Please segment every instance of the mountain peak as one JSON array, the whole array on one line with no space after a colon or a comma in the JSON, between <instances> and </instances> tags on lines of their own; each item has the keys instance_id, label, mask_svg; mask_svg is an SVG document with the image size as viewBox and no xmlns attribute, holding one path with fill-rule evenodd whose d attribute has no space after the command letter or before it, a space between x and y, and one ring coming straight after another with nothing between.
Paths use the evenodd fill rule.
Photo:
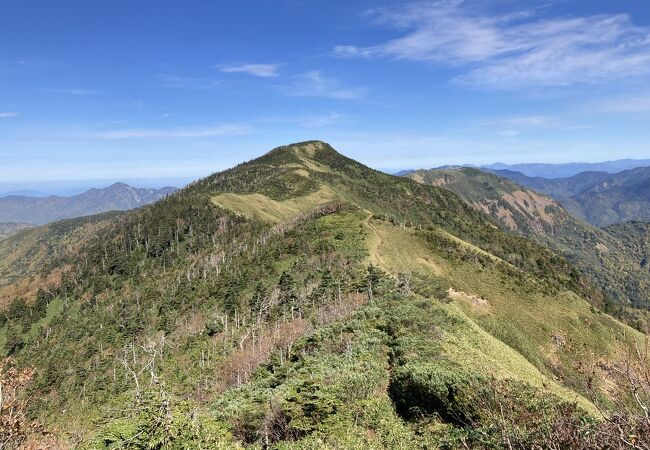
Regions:
<instances>
[{"instance_id":1,"label":"mountain peak","mask_svg":"<svg viewBox=\"0 0 650 450\"><path fill-rule=\"evenodd\" d=\"M108 189L129 188L131 188L132 187L123 182L116 182L105 188Z\"/></svg>"},{"instance_id":2,"label":"mountain peak","mask_svg":"<svg viewBox=\"0 0 650 450\"><path fill-rule=\"evenodd\" d=\"M319 140L310 140L289 144L288 147L292 148L297 151L305 151L310 152L314 151L318 149L323 149L327 148L332 149L331 145L329 143Z\"/></svg>"},{"instance_id":3,"label":"mountain peak","mask_svg":"<svg viewBox=\"0 0 650 450\"><path fill-rule=\"evenodd\" d=\"M332 148L329 143L319 140L309 140L293 143L278 147L270 151L280 150L299 151L303 151L312 152L318 149L327 148L327 147Z\"/></svg>"},{"instance_id":4,"label":"mountain peak","mask_svg":"<svg viewBox=\"0 0 650 450\"><path fill-rule=\"evenodd\" d=\"M317 192L332 181L333 177L344 176L352 178L365 177L376 172L360 163L341 154L328 143L318 140L310 140L277 147L257 158L222 172L218 172L194 183L185 192L203 191L210 194L227 192L240 194L245 193L263 194L275 200L286 200L293 197L300 197Z\"/></svg>"},{"instance_id":5,"label":"mountain peak","mask_svg":"<svg viewBox=\"0 0 650 450\"><path fill-rule=\"evenodd\" d=\"M323 141L317 140L311 140L307 141L299 142L277 147L267 153L256 161L266 162L267 158L295 158L317 160L321 158L334 155L343 156L331 146L331 145Z\"/></svg>"}]
</instances>

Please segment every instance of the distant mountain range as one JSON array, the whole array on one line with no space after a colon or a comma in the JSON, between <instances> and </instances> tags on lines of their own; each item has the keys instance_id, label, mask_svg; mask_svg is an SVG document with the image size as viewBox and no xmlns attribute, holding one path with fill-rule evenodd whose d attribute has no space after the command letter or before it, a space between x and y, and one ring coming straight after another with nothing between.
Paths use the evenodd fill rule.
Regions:
<instances>
[{"instance_id":1,"label":"distant mountain range","mask_svg":"<svg viewBox=\"0 0 650 450\"><path fill-rule=\"evenodd\" d=\"M632 220L650 221L650 167L639 167L634 169L624 171L614 174L603 172L588 171L570 177L550 179L539 177L530 177L518 172L507 170L498 170L494 173L534 190L551 196L563 205L565 209L574 215L596 226L606 226Z\"/></svg>"},{"instance_id":2,"label":"distant mountain range","mask_svg":"<svg viewBox=\"0 0 650 450\"><path fill-rule=\"evenodd\" d=\"M56 196L39 197L20 195L11 195L0 197L0 223L15 223L40 225L58 220L83 216L114 210L130 210L154 202L176 191L175 187L168 187L157 189L136 188L123 183L116 183L106 188L93 188L81 194L68 197Z\"/></svg>"},{"instance_id":3,"label":"distant mountain range","mask_svg":"<svg viewBox=\"0 0 650 450\"><path fill-rule=\"evenodd\" d=\"M122 183L143 188L159 189L168 186L183 187L195 179L208 174L206 173L193 176L141 177L129 178L90 178L74 179L52 180L41 180L7 181L0 179L0 197L11 195L19 195L33 197L45 197L53 195L67 197L81 194L92 188L109 186L116 183Z\"/></svg>"},{"instance_id":4,"label":"distant mountain range","mask_svg":"<svg viewBox=\"0 0 650 450\"><path fill-rule=\"evenodd\" d=\"M624 159L620 160L592 163L586 163L582 162L555 164L541 163L507 164L499 162L487 165L464 164L462 165L445 165L437 167L433 170L444 170L457 169L465 167L476 168L484 170L503 172L507 171L520 173L528 177L553 179L558 178L566 178L587 172L591 173L610 174L641 167L650 167L650 159ZM398 176L405 176L417 171L414 169L406 169L392 174Z\"/></svg>"},{"instance_id":5,"label":"distant mountain range","mask_svg":"<svg viewBox=\"0 0 650 450\"><path fill-rule=\"evenodd\" d=\"M610 161L595 163L588 163L582 162L559 164L533 163L523 164L515 164L511 165L500 163L496 163L488 165L479 166L484 169L495 170L507 170L519 172L530 177L559 178L571 177L583 172L600 172L615 173L639 167L646 167L650 166L650 159L641 160L629 159L624 159L620 160Z\"/></svg>"}]
</instances>

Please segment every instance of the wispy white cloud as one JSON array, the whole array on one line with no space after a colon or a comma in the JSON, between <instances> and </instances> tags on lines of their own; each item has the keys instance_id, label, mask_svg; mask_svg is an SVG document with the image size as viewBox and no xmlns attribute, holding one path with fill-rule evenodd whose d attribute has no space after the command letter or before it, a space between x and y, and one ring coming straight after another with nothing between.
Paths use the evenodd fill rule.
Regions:
<instances>
[{"instance_id":1,"label":"wispy white cloud","mask_svg":"<svg viewBox=\"0 0 650 450\"><path fill-rule=\"evenodd\" d=\"M22 60L14 60L10 61L4 60L0 60L0 68L8 67L25 66L29 64L31 62L28 60L24 59Z\"/></svg>"},{"instance_id":2,"label":"wispy white cloud","mask_svg":"<svg viewBox=\"0 0 650 450\"><path fill-rule=\"evenodd\" d=\"M202 127L155 128L136 128L107 130L77 133L74 137L83 138L112 140L127 139L154 139L177 138L199 138L225 136L234 136L247 134L251 132L252 128L246 124L232 123L234 124L220 124L212 126Z\"/></svg>"},{"instance_id":3,"label":"wispy white cloud","mask_svg":"<svg viewBox=\"0 0 650 450\"><path fill-rule=\"evenodd\" d=\"M303 117L299 122L299 126L306 128L321 128L331 126L345 120L346 116L342 114L335 112L331 112L321 115L308 115Z\"/></svg>"},{"instance_id":4,"label":"wispy white cloud","mask_svg":"<svg viewBox=\"0 0 650 450\"><path fill-rule=\"evenodd\" d=\"M346 100L350 100L359 99L365 96L365 89L361 88L352 88L343 86L339 80L325 76L319 71L310 71L293 77L292 81L280 87L289 95L292 96L317 97L322 97Z\"/></svg>"},{"instance_id":5,"label":"wispy white cloud","mask_svg":"<svg viewBox=\"0 0 650 450\"><path fill-rule=\"evenodd\" d=\"M558 117L546 115L531 115L527 116L522 116L508 117L494 118L481 121L479 125L489 127L499 126L499 127L522 128L533 128L546 127L556 125L559 121Z\"/></svg>"},{"instance_id":6,"label":"wispy white cloud","mask_svg":"<svg viewBox=\"0 0 650 450\"><path fill-rule=\"evenodd\" d=\"M70 95L96 95L100 93L99 91L95 90L84 89L74 88L46 88L42 91L50 93Z\"/></svg>"},{"instance_id":7,"label":"wispy white cloud","mask_svg":"<svg viewBox=\"0 0 650 450\"><path fill-rule=\"evenodd\" d=\"M502 137L509 138L515 137L520 135L522 131L509 129L507 130L498 131L497 134L498 135Z\"/></svg>"},{"instance_id":8,"label":"wispy white cloud","mask_svg":"<svg viewBox=\"0 0 650 450\"><path fill-rule=\"evenodd\" d=\"M650 113L650 94L636 94L604 100L588 106L590 111L594 111L608 113Z\"/></svg>"},{"instance_id":9,"label":"wispy white cloud","mask_svg":"<svg viewBox=\"0 0 650 450\"><path fill-rule=\"evenodd\" d=\"M400 30L403 36L372 46L341 45L334 48L335 53L342 57L381 57L430 63L435 65L465 69L465 73L455 78L456 82L499 88L512 88L528 86L566 86L646 75L650 75L650 28L634 25L627 14L607 14L566 17L540 17L533 11L524 11L508 15L493 15L477 11L462 0L415 1L403 7L373 10L369 14L382 25Z\"/></svg>"},{"instance_id":10,"label":"wispy white cloud","mask_svg":"<svg viewBox=\"0 0 650 450\"><path fill-rule=\"evenodd\" d=\"M20 114L17 112L0 112L0 118L9 118L18 116Z\"/></svg>"},{"instance_id":11,"label":"wispy white cloud","mask_svg":"<svg viewBox=\"0 0 650 450\"><path fill-rule=\"evenodd\" d=\"M338 124L346 120L346 116L338 112L332 111L322 114L308 114L292 116L281 116L269 117L261 120L261 122L267 123L296 125L303 128L323 128Z\"/></svg>"},{"instance_id":12,"label":"wispy white cloud","mask_svg":"<svg viewBox=\"0 0 650 450\"><path fill-rule=\"evenodd\" d=\"M561 131L574 131L587 129L591 127L580 123L573 123L574 117L570 116L552 115L526 115L522 116L516 116L498 117L477 121L475 128L484 130L487 129L494 130L498 136L512 138L523 134L550 130L554 132Z\"/></svg>"},{"instance_id":13,"label":"wispy white cloud","mask_svg":"<svg viewBox=\"0 0 650 450\"><path fill-rule=\"evenodd\" d=\"M56 65L60 65L62 61L40 58L42 59L30 59L8 60L0 60L0 73L31 73L44 70Z\"/></svg>"},{"instance_id":14,"label":"wispy white cloud","mask_svg":"<svg viewBox=\"0 0 650 450\"><path fill-rule=\"evenodd\" d=\"M225 73L242 73L254 76L267 78L270 77L274 77L278 76L278 71L280 64L254 64L247 63L243 64L218 65L214 67Z\"/></svg>"},{"instance_id":15,"label":"wispy white cloud","mask_svg":"<svg viewBox=\"0 0 650 450\"><path fill-rule=\"evenodd\" d=\"M215 89L222 81L208 78L185 77L171 74L161 74L156 77L162 82L163 87L179 89L196 90L208 90Z\"/></svg>"}]
</instances>

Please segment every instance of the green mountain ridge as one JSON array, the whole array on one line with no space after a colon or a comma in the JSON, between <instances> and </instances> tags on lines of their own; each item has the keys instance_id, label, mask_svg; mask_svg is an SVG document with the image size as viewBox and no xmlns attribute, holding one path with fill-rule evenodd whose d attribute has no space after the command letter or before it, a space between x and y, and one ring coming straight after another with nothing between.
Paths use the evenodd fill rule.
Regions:
<instances>
[{"instance_id":1,"label":"green mountain ridge","mask_svg":"<svg viewBox=\"0 0 650 450\"><path fill-rule=\"evenodd\" d=\"M553 438L567 446L579 442L588 449L613 443L608 423L600 421L597 407L613 408L628 395L614 370L633 343L641 343L645 336L593 307L597 289L562 257L519 235L499 229L491 219L448 190L380 173L344 156L324 142L312 141L277 148L257 159L202 179L155 203L133 211L61 222L22 232L0 243L5 293L27 285L24 296L6 300L0 328L0 346L20 367L33 366L36 374L27 392L29 417L50 430L49 447L120 448L476 448L536 447Z\"/></svg>"}]
</instances>

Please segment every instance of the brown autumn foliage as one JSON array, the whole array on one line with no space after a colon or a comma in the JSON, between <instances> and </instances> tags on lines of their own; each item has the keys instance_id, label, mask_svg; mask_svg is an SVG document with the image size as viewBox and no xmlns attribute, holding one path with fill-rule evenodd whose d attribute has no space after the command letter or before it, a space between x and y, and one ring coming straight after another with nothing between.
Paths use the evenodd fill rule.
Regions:
<instances>
[{"instance_id":1,"label":"brown autumn foliage","mask_svg":"<svg viewBox=\"0 0 650 450\"><path fill-rule=\"evenodd\" d=\"M521 401L520 395L512 392L505 386L497 384L475 399L487 416L470 425L480 428L483 420L496 425L499 437L497 446L504 448L523 448L561 450L565 449L586 450L650 450L650 346L647 339L644 346L634 342L630 343L628 354L618 364L597 363L593 369L593 380L587 387L593 402L601 412L601 420L586 420L576 405L567 403L551 404L541 408L527 408ZM597 383L605 375L610 389L607 406L599 396Z\"/></svg>"},{"instance_id":2,"label":"brown autumn foliage","mask_svg":"<svg viewBox=\"0 0 650 450\"><path fill-rule=\"evenodd\" d=\"M258 336L253 337L245 344L240 345L220 370L222 382L226 387L234 385L238 386L247 382L256 368L266 361L275 350L280 350L283 356L290 352L292 342L311 331L312 327L307 321L299 318L275 324L260 331Z\"/></svg>"},{"instance_id":3,"label":"brown autumn foliage","mask_svg":"<svg viewBox=\"0 0 650 450\"><path fill-rule=\"evenodd\" d=\"M601 427L606 429L609 435L615 436L619 445L615 446L613 441L609 448L628 448L650 450L650 338L646 337L643 344L632 340L628 346L628 351L620 364L599 364L599 368L594 368L594 373L599 372L605 374L612 387L609 396L613 401L614 405L608 409L615 412L610 414L604 407L600 409L604 420ZM600 407L598 400L593 402Z\"/></svg>"},{"instance_id":4,"label":"brown autumn foliage","mask_svg":"<svg viewBox=\"0 0 650 450\"><path fill-rule=\"evenodd\" d=\"M47 274L33 277L26 277L18 279L14 283L4 287L0 287L0 308L4 309L15 299L19 297L24 298L28 301L33 301L39 288L45 288L50 289L58 287L61 282L61 274L70 269L69 265L62 268L53 270Z\"/></svg>"},{"instance_id":5,"label":"brown autumn foliage","mask_svg":"<svg viewBox=\"0 0 650 450\"><path fill-rule=\"evenodd\" d=\"M495 384L492 391L485 392L475 399L480 406L484 414L481 419L469 424L474 429L485 430L484 424L492 424L488 427L497 438L487 445L473 441L465 444L465 448L504 448L509 449L526 448L538 450L650 450L650 424L644 414L632 410L611 412L598 421L586 420L575 404L565 403L548 405L541 408L527 408L518 394L501 385Z\"/></svg>"},{"instance_id":6,"label":"brown autumn foliage","mask_svg":"<svg viewBox=\"0 0 650 450\"><path fill-rule=\"evenodd\" d=\"M4 358L0 363L0 450L20 448L31 434L40 431L40 426L26 418L27 400L21 395L24 389L33 379L34 373L34 368L17 368L14 361L10 358Z\"/></svg>"}]
</instances>

